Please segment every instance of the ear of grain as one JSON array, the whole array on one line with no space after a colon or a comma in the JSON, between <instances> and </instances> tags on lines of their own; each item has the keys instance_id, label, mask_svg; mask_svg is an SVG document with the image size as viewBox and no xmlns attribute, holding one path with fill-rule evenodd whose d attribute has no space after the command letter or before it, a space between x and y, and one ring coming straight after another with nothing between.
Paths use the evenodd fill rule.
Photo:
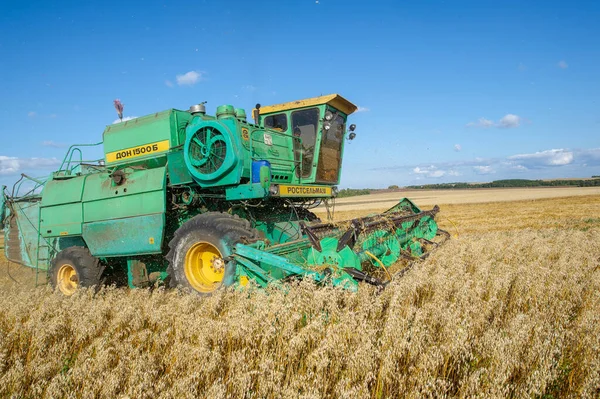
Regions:
<instances>
[{"instance_id":1,"label":"ear of grain","mask_svg":"<svg viewBox=\"0 0 600 399\"><path fill-rule=\"evenodd\" d=\"M29 289L24 275L14 275L20 284L6 282L0 294L0 397L167 398L195 397L300 398L342 397L346 398L445 397L599 397L600 389L600 222L581 210L589 205L582 199L580 208L561 199L539 201L536 207L481 204L444 209L444 216L458 220L462 233L381 293L366 285L355 294L332 288L318 288L310 281L295 282L285 289L223 291L208 299L173 290L136 290L104 288L97 294L85 290L68 299L46 288ZM532 208L541 216L532 219Z\"/></svg>"}]
</instances>

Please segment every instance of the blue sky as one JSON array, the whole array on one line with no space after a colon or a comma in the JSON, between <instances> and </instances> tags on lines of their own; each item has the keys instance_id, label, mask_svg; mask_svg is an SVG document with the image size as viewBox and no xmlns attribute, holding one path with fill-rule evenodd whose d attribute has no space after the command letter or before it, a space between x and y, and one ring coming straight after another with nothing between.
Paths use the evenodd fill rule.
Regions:
<instances>
[{"instance_id":1,"label":"blue sky","mask_svg":"<svg viewBox=\"0 0 600 399\"><path fill-rule=\"evenodd\" d=\"M458 181L487 181L508 178L551 178L600 176L600 4L589 1L427 1L257 0L253 1L132 1L118 2L42 1L0 2L0 184L12 184L21 172L42 176L57 166L69 144L99 142L104 127L117 119L111 102L118 97L125 105L125 116L136 117L170 108L187 109L190 105L206 100L209 114L220 104L230 104L250 110L257 102L265 105L336 92L361 106L350 120L358 126L356 139L346 147L341 187L374 187ZM90 152L89 159L102 155Z\"/></svg>"}]
</instances>

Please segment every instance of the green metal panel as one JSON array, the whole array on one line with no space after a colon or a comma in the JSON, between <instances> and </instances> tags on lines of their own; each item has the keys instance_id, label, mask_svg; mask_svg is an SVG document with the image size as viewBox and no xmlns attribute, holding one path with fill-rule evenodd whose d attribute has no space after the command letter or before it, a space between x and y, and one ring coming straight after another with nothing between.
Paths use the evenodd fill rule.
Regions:
<instances>
[{"instance_id":1,"label":"green metal panel","mask_svg":"<svg viewBox=\"0 0 600 399\"><path fill-rule=\"evenodd\" d=\"M134 216L165 212L165 193L160 191L151 192L131 195L127 194L121 196L116 195L112 198L83 203L83 208L85 217L84 222L88 222L124 218Z\"/></svg>"},{"instance_id":2,"label":"green metal panel","mask_svg":"<svg viewBox=\"0 0 600 399\"><path fill-rule=\"evenodd\" d=\"M268 189L264 187L261 183L252 183L250 184L246 184L240 185L226 189L226 199L229 200L251 199L256 198L265 198L268 194Z\"/></svg>"},{"instance_id":3,"label":"green metal panel","mask_svg":"<svg viewBox=\"0 0 600 399\"><path fill-rule=\"evenodd\" d=\"M107 153L147 143L159 141L167 139L171 139L171 134L170 121L171 115L174 110L170 109L165 111L159 112L149 115L124 122L107 126L103 134L103 140L105 153Z\"/></svg>"},{"instance_id":4,"label":"green metal panel","mask_svg":"<svg viewBox=\"0 0 600 399\"><path fill-rule=\"evenodd\" d=\"M82 214L82 206L81 202L45 207L41 208L40 232L43 237L55 237L81 234Z\"/></svg>"},{"instance_id":5,"label":"green metal panel","mask_svg":"<svg viewBox=\"0 0 600 399\"><path fill-rule=\"evenodd\" d=\"M160 253L163 238L164 220L164 214L166 206L165 186L166 182L166 166L153 169L142 170L130 168L126 168L124 182L120 185L116 185L109 176L105 173L90 176L85 188L83 196L83 237L93 255L106 257L139 254Z\"/></svg>"},{"instance_id":6,"label":"green metal panel","mask_svg":"<svg viewBox=\"0 0 600 399\"><path fill-rule=\"evenodd\" d=\"M163 237L164 219L164 214L149 215L87 223L83 224L83 236L92 255L108 257L161 253Z\"/></svg>"},{"instance_id":7,"label":"green metal panel","mask_svg":"<svg viewBox=\"0 0 600 399\"><path fill-rule=\"evenodd\" d=\"M43 207L76 202L80 202L82 197L83 189L87 175L80 176L64 179L59 179L47 181L43 190L43 193L41 205Z\"/></svg>"},{"instance_id":8,"label":"green metal panel","mask_svg":"<svg viewBox=\"0 0 600 399\"><path fill-rule=\"evenodd\" d=\"M107 165L129 164L158 157L164 157L169 149L182 145L185 138L185 128L192 116L186 112L171 109L120 123L107 126L103 134L104 148Z\"/></svg>"},{"instance_id":9,"label":"green metal panel","mask_svg":"<svg viewBox=\"0 0 600 399\"><path fill-rule=\"evenodd\" d=\"M190 113L185 111L173 110L171 118L171 128L173 132L175 132L173 140L173 147L179 146L183 146L185 142L186 134L186 127L194 117Z\"/></svg>"},{"instance_id":10,"label":"green metal panel","mask_svg":"<svg viewBox=\"0 0 600 399\"><path fill-rule=\"evenodd\" d=\"M247 161L249 169L251 166L251 161L256 160L268 160L271 165L273 175L283 175L291 179L291 171L295 169L293 146L293 141L290 133L286 132L280 132L276 130L251 128L249 132L249 140L243 143L244 147L248 149L250 157ZM285 179L281 181L290 181Z\"/></svg>"},{"instance_id":11,"label":"green metal panel","mask_svg":"<svg viewBox=\"0 0 600 399\"><path fill-rule=\"evenodd\" d=\"M103 173L89 176L83 195L83 206L84 222L105 220L156 213L163 213L165 209L165 171L165 167L145 170L131 169L126 172L125 182L120 185L115 185L110 178L107 173Z\"/></svg>"},{"instance_id":12,"label":"green metal panel","mask_svg":"<svg viewBox=\"0 0 600 399\"><path fill-rule=\"evenodd\" d=\"M168 161L167 164L167 168L169 179L170 185L175 185L188 184L193 182L193 178L188 171L184 158L183 154L183 150L179 150L170 152L167 156Z\"/></svg>"}]
</instances>

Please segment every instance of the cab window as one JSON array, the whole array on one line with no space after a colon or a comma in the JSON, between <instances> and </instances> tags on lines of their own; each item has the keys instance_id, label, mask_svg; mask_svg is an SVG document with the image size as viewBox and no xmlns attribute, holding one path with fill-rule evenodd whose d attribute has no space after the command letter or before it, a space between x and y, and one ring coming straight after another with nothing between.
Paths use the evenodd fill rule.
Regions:
<instances>
[{"instance_id":1,"label":"cab window","mask_svg":"<svg viewBox=\"0 0 600 399\"><path fill-rule=\"evenodd\" d=\"M345 121L344 117L338 114L329 124L329 129L323 129L317 171L317 181L325 183L336 183L339 178L339 174L341 163L341 151L345 128Z\"/></svg>"},{"instance_id":2,"label":"cab window","mask_svg":"<svg viewBox=\"0 0 600 399\"><path fill-rule=\"evenodd\" d=\"M286 131L287 129L287 118L286 114L282 113L283 114L278 114L269 116L264 119L264 125L265 127L281 131Z\"/></svg>"},{"instance_id":3,"label":"cab window","mask_svg":"<svg viewBox=\"0 0 600 399\"><path fill-rule=\"evenodd\" d=\"M297 175L304 177L310 176L312 169L312 164L314 156L314 152L316 141L316 136L319 120L319 112L318 108L310 108L312 109L301 110L292 112L291 118L292 126L292 133L294 137L294 154L296 162L302 172L297 169Z\"/></svg>"}]
</instances>

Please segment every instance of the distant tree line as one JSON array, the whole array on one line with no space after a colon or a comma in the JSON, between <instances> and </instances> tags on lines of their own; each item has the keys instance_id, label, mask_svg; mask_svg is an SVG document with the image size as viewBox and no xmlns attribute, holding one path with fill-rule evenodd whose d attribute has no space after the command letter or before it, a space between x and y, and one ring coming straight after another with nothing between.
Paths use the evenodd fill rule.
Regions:
<instances>
[{"instance_id":1,"label":"distant tree line","mask_svg":"<svg viewBox=\"0 0 600 399\"><path fill-rule=\"evenodd\" d=\"M339 191L338 196L338 198L348 197L360 195L367 195L371 193L371 189L356 189L346 188L348 189L343 189Z\"/></svg>"},{"instance_id":2,"label":"distant tree line","mask_svg":"<svg viewBox=\"0 0 600 399\"><path fill-rule=\"evenodd\" d=\"M528 187L545 187L568 186L586 187L595 186L600 186L600 179L588 180L538 180L516 179L507 179L505 180L499 180L486 183L469 183L463 182L434 184L407 186L410 189L458 189L481 188L505 188ZM595 178L597 176L591 176Z\"/></svg>"}]
</instances>

